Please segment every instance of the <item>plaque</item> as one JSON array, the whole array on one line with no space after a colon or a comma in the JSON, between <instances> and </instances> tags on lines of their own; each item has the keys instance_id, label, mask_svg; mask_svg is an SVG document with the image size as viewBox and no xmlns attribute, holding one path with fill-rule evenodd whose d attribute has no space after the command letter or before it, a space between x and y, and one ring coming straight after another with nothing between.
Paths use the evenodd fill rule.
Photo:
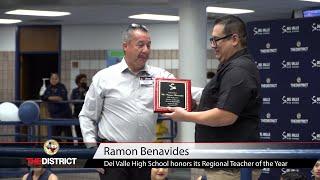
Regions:
<instances>
[{"instance_id":1,"label":"plaque","mask_svg":"<svg viewBox=\"0 0 320 180\"><path fill-rule=\"evenodd\" d=\"M190 80L178 79L174 79L156 78L155 80L154 93L154 112L161 112L159 113L169 112L165 109L168 107L181 107L188 111L191 111L192 104L191 91L191 82Z\"/></svg>"}]
</instances>

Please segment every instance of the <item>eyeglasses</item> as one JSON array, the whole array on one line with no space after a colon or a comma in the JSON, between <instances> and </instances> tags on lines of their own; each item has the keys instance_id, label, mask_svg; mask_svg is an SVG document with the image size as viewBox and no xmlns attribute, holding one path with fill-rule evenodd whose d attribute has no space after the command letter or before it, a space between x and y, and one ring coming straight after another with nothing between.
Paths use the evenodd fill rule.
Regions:
<instances>
[{"instance_id":1,"label":"eyeglasses","mask_svg":"<svg viewBox=\"0 0 320 180\"><path fill-rule=\"evenodd\" d=\"M148 32L148 28L144 25L133 23L129 25L127 31L131 29L139 29L145 32Z\"/></svg>"},{"instance_id":2,"label":"eyeglasses","mask_svg":"<svg viewBox=\"0 0 320 180\"><path fill-rule=\"evenodd\" d=\"M224 39L231 37L233 34L228 34L228 35L218 38L211 37L210 39L209 39L212 46L217 46L217 42Z\"/></svg>"}]
</instances>

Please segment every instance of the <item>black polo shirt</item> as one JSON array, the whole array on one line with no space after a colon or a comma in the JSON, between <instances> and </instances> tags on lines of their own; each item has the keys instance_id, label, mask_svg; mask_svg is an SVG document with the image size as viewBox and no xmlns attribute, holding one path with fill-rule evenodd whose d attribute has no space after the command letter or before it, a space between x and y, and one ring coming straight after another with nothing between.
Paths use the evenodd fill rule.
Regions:
<instances>
[{"instance_id":1,"label":"black polo shirt","mask_svg":"<svg viewBox=\"0 0 320 180\"><path fill-rule=\"evenodd\" d=\"M243 49L235 54L228 60L224 63L220 64L218 68L217 73L211 81L206 86L203 91L198 109L198 111L203 111L215 108L223 109L238 115L238 119L232 125L220 127L213 127L197 124L196 125L196 129L195 138L196 142L239 142L258 141L259 139L258 131L259 119L259 113L261 105L260 80L259 73L255 63L252 61L252 57L248 54L247 49Z\"/></svg>"}]
</instances>

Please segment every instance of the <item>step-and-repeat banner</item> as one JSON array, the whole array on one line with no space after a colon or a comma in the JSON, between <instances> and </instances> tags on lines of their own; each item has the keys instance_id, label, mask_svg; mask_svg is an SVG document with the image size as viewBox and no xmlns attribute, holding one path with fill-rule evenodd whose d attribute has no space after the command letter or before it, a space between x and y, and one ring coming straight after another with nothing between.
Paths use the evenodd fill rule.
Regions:
<instances>
[{"instance_id":1,"label":"step-and-repeat banner","mask_svg":"<svg viewBox=\"0 0 320 180\"><path fill-rule=\"evenodd\" d=\"M263 107L260 115L261 123L260 137L262 141L280 141L289 142L299 141L320 142L320 18L307 18L305 19L292 19L252 22L248 23L248 43L249 49L254 58L261 75L261 87L263 99ZM265 169L266 173L269 174L271 170ZM279 175L283 170L274 174ZM305 173L310 174L310 172Z\"/></svg>"}]
</instances>

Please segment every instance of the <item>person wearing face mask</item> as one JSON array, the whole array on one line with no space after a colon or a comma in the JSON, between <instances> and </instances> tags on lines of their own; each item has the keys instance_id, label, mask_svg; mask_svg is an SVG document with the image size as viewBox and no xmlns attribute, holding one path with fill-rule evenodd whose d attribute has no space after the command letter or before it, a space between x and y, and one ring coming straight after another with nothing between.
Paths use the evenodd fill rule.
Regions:
<instances>
[{"instance_id":1,"label":"person wearing face mask","mask_svg":"<svg viewBox=\"0 0 320 180\"><path fill-rule=\"evenodd\" d=\"M80 74L75 77L75 82L77 85L77 87L72 90L71 97L70 99L73 100L84 100L85 98L86 92L88 91L89 87L87 85L87 76L84 74ZM78 118L78 116L82 108L83 104L83 102L81 103L75 103L74 105L74 109L73 116L74 118Z\"/></svg>"},{"instance_id":2,"label":"person wearing face mask","mask_svg":"<svg viewBox=\"0 0 320 180\"><path fill-rule=\"evenodd\" d=\"M78 118L78 116L82 108L83 104L83 102L82 102L85 98L85 96L89 88L87 85L87 78L86 74L80 74L75 77L75 82L77 85L77 87L72 90L71 97L70 99L75 101L80 100L79 102L75 102L74 105L73 118ZM77 137L82 137L80 126L75 126L75 129Z\"/></svg>"}]
</instances>

